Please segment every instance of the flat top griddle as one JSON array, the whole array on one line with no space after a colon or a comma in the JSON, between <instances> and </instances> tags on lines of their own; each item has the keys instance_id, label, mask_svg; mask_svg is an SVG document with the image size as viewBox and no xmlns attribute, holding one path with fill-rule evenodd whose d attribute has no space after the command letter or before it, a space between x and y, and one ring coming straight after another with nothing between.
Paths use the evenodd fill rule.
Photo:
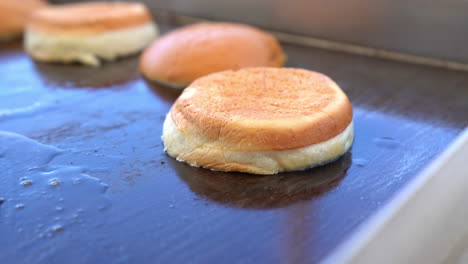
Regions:
<instances>
[{"instance_id":1,"label":"flat top griddle","mask_svg":"<svg viewBox=\"0 0 468 264\"><path fill-rule=\"evenodd\" d=\"M174 160L164 153L160 137L163 120L178 92L146 82L137 73L137 55L104 65L100 68L88 68L76 65L34 63L22 50L19 42L0 46L0 170L0 263L315 263L327 256L364 221L390 200L392 196L434 159L457 135L467 124L468 75L464 73L284 44L288 59L287 66L305 68L325 73L334 79L349 96L354 106L355 133L356 137L352 151L334 163L302 172L284 173L274 176L257 176L238 173L225 173L190 167Z\"/></svg>"}]
</instances>

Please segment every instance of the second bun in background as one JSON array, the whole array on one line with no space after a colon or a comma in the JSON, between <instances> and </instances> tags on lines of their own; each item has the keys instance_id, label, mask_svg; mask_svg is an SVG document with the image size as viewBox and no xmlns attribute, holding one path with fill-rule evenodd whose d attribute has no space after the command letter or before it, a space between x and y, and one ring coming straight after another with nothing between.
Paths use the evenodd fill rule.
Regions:
<instances>
[{"instance_id":1,"label":"second bun in background","mask_svg":"<svg viewBox=\"0 0 468 264\"><path fill-rule=\"evenodd\" d=\"M40 9L33 13L28 23L25 35L25 47L27 51L34 59L42 61L69 63L78 62L86 65L97 66L104 60L110 61L120 57L136 53L143 49L157 37L158 31L149 11L142 3L107 2L85 2L85 3L58 5Z\"/></svg>"},{"instance_id":2,"label":"second bun in background","mask_svg":"<svg viewBox=\"0 0 468 264\"><path fill-rule=\"evenodd\" d=\"M146 78L174 88L184 88L196 79L211 73L227 70L235 70L247 67L280 67L284 65L286 57L278 41L270 34L248 25L229 23L199 23L175 30L154 41L143 53L140 60L140 70Z\"/></svg>"},{"instance_id":3,"label":"second bun in background","mask_svg":"<svg viewBox=\"0 0 468 264\"><path fill-rule=\"evenodd\" d=\"M31 13L32 12L37 9L43 7L47 4L45 0L0 0L0 41L5 41L16 38L21 36L24 30L25 25Z\"/></svg>"}]
</instances>

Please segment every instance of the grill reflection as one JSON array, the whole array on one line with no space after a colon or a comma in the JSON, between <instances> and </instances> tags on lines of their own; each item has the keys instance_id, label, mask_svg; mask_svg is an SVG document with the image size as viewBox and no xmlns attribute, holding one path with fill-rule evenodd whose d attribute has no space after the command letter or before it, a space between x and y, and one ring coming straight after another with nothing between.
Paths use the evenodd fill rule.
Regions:
<instances>
[{"instance_id":1,"label":"grill reflection","mask_svg":"<svg viewBox=\"0 0 468 264\"><path fill-rule=\"evenodd\" d=\"M348 169L351 165L352 155L348 152L338 160L329 164L304 171L296 172L281 173L277 175L267 176L252 175L241 173L232 173L218 172L200 168L196 168L185 165L177 164L178 162L171 159L171 164L176 170L179 178L183 180L194 193L203 198L232 207L256 209L267 209L284 207L302 201L306 201L322 195L337 187L344 178Z\"/></svg>"}]
</instances>

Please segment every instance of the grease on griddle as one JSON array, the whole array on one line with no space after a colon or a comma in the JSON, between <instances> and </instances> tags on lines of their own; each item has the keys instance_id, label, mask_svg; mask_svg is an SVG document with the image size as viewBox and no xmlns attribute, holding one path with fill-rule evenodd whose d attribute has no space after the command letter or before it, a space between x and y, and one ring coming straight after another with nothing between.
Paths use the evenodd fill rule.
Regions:
<instances>
[{"instance_id":1,"label":"grease on griddle","mask_svg":"<svg viewBox=\"0 0 468 264\"><path fill-rule=\"evenodd\" d=\"M68 166L68 159L58 164L55 159L67 151L51 146L42 144L36 141L18 134L0 131L0 151L4 157L0 161L0 168L5 177L0 177L0 193L8 198L12 202L12 206L2 206L1 220L10 230L14 230L32 238L53 238L52 234L63 231L63 226L80 224L81 226L85 225L85 218L96 218L96 213L110 207L109 201L105 195L108 186L99 180L84 173L84 168L73 166ZM7 237L5 239L15 239L15 236ZM73 217L76 212L77 218ZM4 201L3 197L0 202Z\"/></svg>"},{"instance_id":2,"label":"grease on griddle","mask_svg":"<svg viewBox=\"0 0 468 264\"><path fill-rule=\"evenodd\" d=\"M58 187L60 185L60 181L56 178L53 178L49 179L49 185L53 187Z\"/></svg>"},{"instance_id":3,"label":"grease on griddle","mask_svg":"<svg viewBox=\"0 0 468 264\"><path fill-rule=\"evenodd\" d=\"M52 226L52 230L51 228L52 231L58 233L56 232L61 232L63 231L63 227L60 225L56 225Z\"/></svg>"},{"instance_id":4,"label":"grease on griddle","mask_svg":"<svg viewBox=\"0 0 468 264\"><path fill-rule=\"evenodd\" d=\"M20 184L25 187L31 186L33 182L32 180L23 180L25 181L21 181Z\"/></svg>"}]
</instances>

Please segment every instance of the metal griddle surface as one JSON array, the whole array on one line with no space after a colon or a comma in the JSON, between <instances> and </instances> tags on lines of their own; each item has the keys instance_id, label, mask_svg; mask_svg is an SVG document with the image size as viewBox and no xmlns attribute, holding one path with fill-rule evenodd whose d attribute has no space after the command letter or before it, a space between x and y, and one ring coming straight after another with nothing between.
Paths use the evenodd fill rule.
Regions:
<instances>
[{"instance_id":1,"label":"metal griddle surface","mask_svg":"<svg viewBox=\"0 0 468 264\"><path fill-rule=\"evenodd\" d=\"M361 224L382 206L452 141L467 124L468 77L465 73L387 61L284 44L288 57L288 66L308 68L328 74L346 91L355 107L355 142L351 152L332 164L302 172L265 176L215 172L191 167L175 161L164 153L160 137L163 120L178 93L149 84L138 75L136 56L95 68L37 63L30 60L17 44L0 46L0 129L11 133L0 132L0 199L0 259L0 263L308 263L317 262L329 254Z\"/></svg>"}]
</instances>

